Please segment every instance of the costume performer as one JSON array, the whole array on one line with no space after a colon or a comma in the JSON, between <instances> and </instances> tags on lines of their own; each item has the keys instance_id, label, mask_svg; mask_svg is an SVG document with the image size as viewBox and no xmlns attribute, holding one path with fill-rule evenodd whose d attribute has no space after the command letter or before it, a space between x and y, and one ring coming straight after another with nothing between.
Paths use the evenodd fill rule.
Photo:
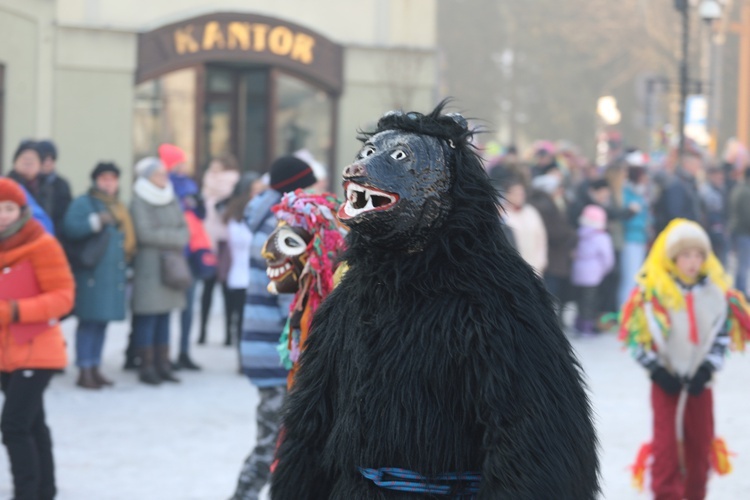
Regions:
<instances>
[{"instance_id":1,"label":"costume performer","mask_svg":"<svg viewBox=\"0 0 750 500\"><path fill-rule=\"evenodd\" d=\"M258 389L259 401L256 413L257 427L255 447L243 464L233 500L258 500L261 491L268 481L276 447L282 404L286 395L288 370L280 364L277 349L279 338L287 321L293 296L289 294L272 295L268 290L267 265L262 253L262 249L270 234L275 230L277 222L271 208L279 203L284 193L311 187L317 181L309 164L293 156L282 156L274 161L270 168L270 188L252 198L245 211L245 221L251 233L249 281L243 315L243 325L240 346L241 363L243 371Z\"/></svg>"},{"instance_id":2,"label":"costume performer","mask_svg":"<svg viewBox=\"0 0 750 500\"><path fill-rule=\"evenodd\" d=\"M318 309L283 416L285 435L277 454L278 464L272 478L272 498L280 500L459 498L593 499L599 490L596 439L580 368L559 325L552 300L539 277L508 244L497 216L496 194L470 142L472 134L461 115L441 115L443 104L429 114L390 112L379 120L376 132L364 134L364 145L354 162L343 171L347 198L338 215L351 229L344 258L349 268L340 283Z\"/></svg>"},{"instance_id":3,"label":"costume performer","mask_svg":"<svg viewBox=\"0 0 750 500\"><path fill-rule=\"evenodd\" d=\"M278 226L269 237L263 249L263 254L268 263L267 274L270 280L269 289L271 293L295 294L289 313L289 318L280 338L279 353L283 364L289 371L287 387L291 388L297 368L299 357L308 337L313 316L324 298L328 296L334 287L334 277L339 266L339 258L344 249L344 238L347 232L335 216L341 203L334 195L327 193L318 195L298 190L284 195L280 203L272 208L278 220Z\"/></svg>"},{"instance_id":4,"label":"costume performer","mask_svg":"<svg viewBox=\"0 0 750 500\"><path fill-rule=\"evenodd\" d=\"M731 346L742 351L750 329L750 319L745 301L741 294L730 289L724 270L712 251L709 237L698 223L677 218L659 235L637 278L638 285L623 309L621 320L621 338L631 347L638 362L648 370L652 381L651 400L653 411L653 442L642 447L633 469L635 486L642 490L649 455L653 455L651 487L657 499L701 499L705 497L709 470L711 466L720 474L730 472L724 440L714 438L713 404L710 384L714 373L721 369L727 349Z\"/></svg>"}]
</instances>

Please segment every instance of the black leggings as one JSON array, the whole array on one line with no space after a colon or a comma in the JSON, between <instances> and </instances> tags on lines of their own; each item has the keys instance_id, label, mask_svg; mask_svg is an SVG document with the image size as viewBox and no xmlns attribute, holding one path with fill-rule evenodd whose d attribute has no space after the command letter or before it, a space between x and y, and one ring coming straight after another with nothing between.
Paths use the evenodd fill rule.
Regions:
<instances>
[{"instance_id":1,"label":"black leggings","mask_svg":"<svg viewBox=\"0 0 750 500\"><path fill-rule=\"evenodd\" d=\"M0 373L0 384L5 395L5 401L0 418L0 429L2 433L2 440L8 451L13 479L15 500L50 500L54 498L56 491L51 435L46 423L43 402L43 394L54 372L54 370L36 369Z\"/></svg>"},{"instance_id":2,"label":"black leggings","mask_svg":"<svg viewBox=\"0 0 750 500\"><path fill-rule=\"evenodd\" d=\"M246 289L228 289L227 302L227 309L226 313L227 319L227 328L230 333L229 338L238 345L241 337L244 315L244 310L246 294Z\"/></svg>"},{"instance_id":3,"label":"black leggings","mask_svg":"<svg viewBox=\"0 0 750 500\"><path fill-rule=\"evenodd\" d=\"M579 287L578 306L578 318L583 321L595 322L597 320L599 313L599 308L598 306L601 292L599 287Z\"/></svg>"},{"instance_id":4,"label":"black leggings","mask_svg":"<svg viewBox=\"0 0 750 500\"><path fill-rule=\"evenodd\" d=\"M613 313L619 311L618 297L617 297L621 278L620 273L620 252L615 252L615 264L611 272L607 274L598 288L598 308L601 313Z\"/></svg>"},{"instance_id":5,"label":"black leggings","mask_svg":"<svg viewBox=\"0 0 750 500\"><path fill-rule=\"evenodd\" d=\"M217 282L216 277L204 280L203 284L203 290L201 300L201 318L199 343L205 343L207 334L206 330L211 308L214 288ZM225 283L222 283L221 285L224 302L225 313L228 308L228 289ZM226 317L226 322L227 328L225 332L225 341L227 344L231 342L230 332L228 326L229 322L227 314Z\"/></svg>"}]
</instances>

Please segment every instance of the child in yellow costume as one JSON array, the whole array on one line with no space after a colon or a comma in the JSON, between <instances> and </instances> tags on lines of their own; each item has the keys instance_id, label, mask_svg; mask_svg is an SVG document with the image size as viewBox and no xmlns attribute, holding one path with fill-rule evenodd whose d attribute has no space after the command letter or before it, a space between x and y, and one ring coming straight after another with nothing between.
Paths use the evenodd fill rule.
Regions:
<instances>
[{"instance_id":1,"label":"child in yellow costume","mask_svg":"<svg viewBox=\"0 0 750 500\"><path fill-rule=\"evenodd\" d=\"M653 410L653 441L642 448L634 467L634 482L642 489L648 455L653 455L652 476L652 489L657 499L701 499L705 497L708 472L711 466L720 474L730 472L726 449L722 440L714 438L713 403L710 384L714 374L721 369L726 352L729 346L742 351L750 333L750 322L747 305L742 295L731 289L723 268L711 249L709 237L697 223L677 218L658 237L637 278L638 285L625 305L621 315L621 338L632 350L635 358L648 371L652 382L651 399Z\"/></svg>"}]
</instances>

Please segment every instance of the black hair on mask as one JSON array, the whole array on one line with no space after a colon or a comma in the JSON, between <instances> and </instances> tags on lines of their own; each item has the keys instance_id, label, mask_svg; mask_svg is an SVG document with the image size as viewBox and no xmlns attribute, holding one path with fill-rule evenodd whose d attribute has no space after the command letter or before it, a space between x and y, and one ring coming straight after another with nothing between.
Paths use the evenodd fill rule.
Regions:
<instances>
[{"instance_id":1,"label":"black hair on mask","mask_svg":"<svg viewBox=\"0 0 750 500\"><path fill-rule=\"evenodd\" d=\"M384 114L379 120L375 132L360 132L359 139L363 141L375 134L388 130L396 130L435 137L443 140L452 149L471 146L469 141L477 131L469 128L467 120L461 115L457 113L441 114L449 102L446 98L433 111L427 114L416 112L390 111Z\"/></svg>"}]
</instances>

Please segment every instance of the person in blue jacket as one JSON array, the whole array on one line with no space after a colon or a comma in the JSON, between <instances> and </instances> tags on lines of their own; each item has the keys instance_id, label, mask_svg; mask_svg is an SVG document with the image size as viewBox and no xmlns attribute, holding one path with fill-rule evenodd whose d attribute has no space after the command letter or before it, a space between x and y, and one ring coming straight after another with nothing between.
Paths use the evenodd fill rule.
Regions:
<instances>
[{"instance_id":1,"label":"person in blue jacket","mask_svg":"<svg viewBox=\"0 0 750 500\"><path fill-rule=\"evenodd\" d=\"M69 241L79 241L107 233L107 245L102 257L93 268L85 268L74 262L72 267L76 283L76 298L74 312L79 321L76 336L76 364L80 371L77 386L87 389L99 389L104 386L112 385L112 381L103 376L100 371L102 353L107 325L111 321L125 320L126 314L126 266L134 255L136 248L135 233L128 209L119 201L119 168L112 163L98 163L91 174L92 186L89 191L72 202L63 219L63 234Z\"/></svg>"},{"instance_id":2,"label":"person in blue jacket","mask_svg":"<svg viewBox=\"0 0 750 500\"><path fill-rule=\"evenodd\" d=\"M48 233L54 236L55 234L54 226L52 220L42 207L38 204L29 191L19 184L19 185L26 195L28 205L32 213L32 217L40 223Z\"/></svg>"},{"instance_id":3,"label":"person in blue jacket","mask_svg":"<svg viewBox=\"0 0 750 500\"><path fill-rule=\"evenodd\" d=\"M645 164L626 159L628 166L627 174L628 180L623 189L623 205L627 207L637 205L641 210L634 211L631 217L623 221L624 239L620 262L620 280L618 294L618 305L621 306L625 303L636 284L635 280L638 272L646 257L647 244L649 239L651 220L645 195L648 182L648 174Z\"/></svg>"},{"instance_id":4,"label":"person in blue jacket","mask_svg":"<svg viewBox=\"0 0 750 500\"><path fill-rule=\"evenodd\" d=\"M256 500L269 478L279 429L280 411L286 392L288 370L281 364L277 348L280 336L288 317L293 295L289 294L274 295L268 289L270 280L267 274L267 264L263 251L266 240L276 227L277 220L271 209L281 200L283 194L313 186L317 181L311 167L304 161L293 156L282 156L274 161L270 169L270 187L252 199L245 210L245 221L252 234L252 241L250 249L250 281L247 291L240 348L242 371L259 391L259 401L256 413L257 428L256 445L243 464L235 492L230 500Z\"/></svg>"}]
</instances>

